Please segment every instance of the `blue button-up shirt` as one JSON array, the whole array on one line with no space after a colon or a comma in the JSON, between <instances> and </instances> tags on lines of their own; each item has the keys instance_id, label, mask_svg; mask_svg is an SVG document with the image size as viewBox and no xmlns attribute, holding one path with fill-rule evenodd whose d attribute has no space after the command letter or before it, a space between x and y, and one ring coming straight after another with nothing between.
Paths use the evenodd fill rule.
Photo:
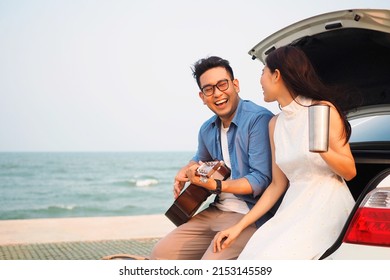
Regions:
<instances>
[{"instance_id":1,"label":"blue button-up shirt","mask_svg":"<svg viewBox=\"0 0 390 280\"><path fill-rule=\"evenodd\" d=\"M228 130L228 147L231 164L231 173L232 179L236 179L244 177L248 180L253 190L253 194L249 195L237 195L245 201L250 209L252 208L260 196L271 182L271 152L269 140L268 124L273 115L269 110L256 104L251 101L240 99L237 110ZM201 126L198 136L198 149L192 160L199 162L200 161L223 160L220 133L221 121L217 115L214 115ZM270 213L263 216L256 224L260 226L274 214Z\"/></svg>"}]
</instances>

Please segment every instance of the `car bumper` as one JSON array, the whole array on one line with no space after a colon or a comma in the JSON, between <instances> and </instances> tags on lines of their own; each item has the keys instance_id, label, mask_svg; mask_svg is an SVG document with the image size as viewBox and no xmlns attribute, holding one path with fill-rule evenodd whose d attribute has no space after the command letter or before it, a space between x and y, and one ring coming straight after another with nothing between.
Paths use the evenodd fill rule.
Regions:
<instances>
[{"instance_id":1,"label":"car bumper","mask_svg":"<svg viewBox=\"0 0 390 280\"><path fill-rule=\"evenodd\" d=\"M369 246L345 243L343 243L334 253L326 258L328 260L361 260L365 259L390 260L390 247Z\"/></svg>"}]
</instances>

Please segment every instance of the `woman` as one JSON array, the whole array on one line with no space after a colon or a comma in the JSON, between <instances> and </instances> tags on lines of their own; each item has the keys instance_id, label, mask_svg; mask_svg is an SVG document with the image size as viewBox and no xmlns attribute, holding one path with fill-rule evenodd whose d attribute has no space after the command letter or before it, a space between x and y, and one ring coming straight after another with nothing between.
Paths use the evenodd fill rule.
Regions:
<instances>
[{"instance_id":1,"label":"woman","mask_svg":"<svg viewBox=\"0 0 390 280\"><path fill-rule=\"evenodd\" d=\"M351 132L350 126L334 97L334 92L321 82L305 53L296 47L286 46L277 49L268 55L261 79L261 83L264 93L264 101L269 102L277 101L281 107L282 112L273 117L269 124L270 141L272 152L272 182L252 210L248 213L235 225L217 234L214 241L214 251L218 252L231 245L244 228L250 225L270 209L285 192L283 200L275 216L256 231L240 255L238 259L318 259L336 240L354 204L354 200L344 180L351 180L356 174L355 164L348 142ZM320 154L309 152L308 142L308 106L319 103L330 105L329 150Z\"/></svg>"}]
</instances>

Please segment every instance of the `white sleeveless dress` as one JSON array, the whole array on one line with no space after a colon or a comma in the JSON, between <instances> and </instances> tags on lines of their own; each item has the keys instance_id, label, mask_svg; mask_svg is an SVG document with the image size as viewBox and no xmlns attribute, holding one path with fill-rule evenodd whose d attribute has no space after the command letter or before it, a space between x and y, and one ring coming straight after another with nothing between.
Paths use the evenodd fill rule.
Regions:
<instances>
[{"instance_id":1,"label":"white sleeveless dress","mask_svg":"<svg viewBox=\"0 0 390 280\"><path fill-rule=\"evenodd\" d=\"M331 170L319 154L309 152L308 121L308 108L293 102L283 108L277 119L274 134L276 162L289 180L290 185L275 216L257 230L249 241L239 257L239 259L318 259L337 239L355 202L344 180ZM304 105L311 105L311 100L299 96L298 102Z\"/></svg>"}]
</instances>

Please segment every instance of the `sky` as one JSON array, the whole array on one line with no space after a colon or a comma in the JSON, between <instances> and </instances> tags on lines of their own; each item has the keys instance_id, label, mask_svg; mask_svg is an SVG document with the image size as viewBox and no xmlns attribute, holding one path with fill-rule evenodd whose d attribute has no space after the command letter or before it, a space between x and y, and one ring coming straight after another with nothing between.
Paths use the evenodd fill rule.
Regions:
<instances>
[{"instance_id":1,"label":"sky","mask_svg":"<svg viewBox=\"0 0 390 280\"><path fill-rule=\"evenodd\" d=\"M262 1L258 0L231 1L203 0L192 1L172 0L0 0L0 152L44 152L149 151L196 151L199 126L213 114L203 103L198 95L199 90L192 76L191 67L198 59L213 55L217 55L229 60L239 82L241 98L251 100L275 113L279 111L276 103L264 103L259 80L263 66L259 61L251 59L248 51L260 41L278 30L303 19L316 15L337 10L364 8L390 8L390 0L329 0L325 1L297 0Z\"/></svg>"}]
</instances>

